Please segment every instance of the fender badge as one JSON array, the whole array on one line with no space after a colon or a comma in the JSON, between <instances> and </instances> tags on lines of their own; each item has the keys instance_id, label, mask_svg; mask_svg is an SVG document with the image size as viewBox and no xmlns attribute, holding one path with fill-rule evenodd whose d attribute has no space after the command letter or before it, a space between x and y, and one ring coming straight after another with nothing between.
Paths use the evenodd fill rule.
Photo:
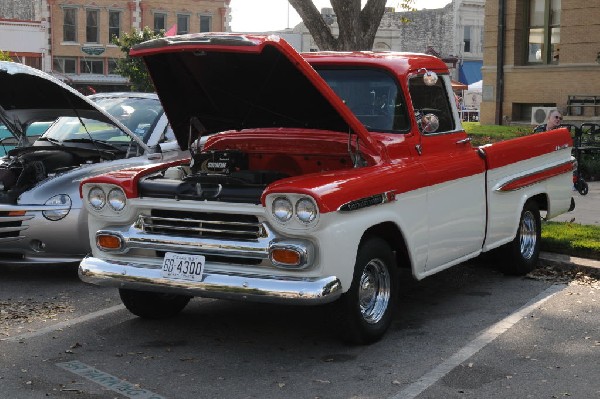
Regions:
<instances>
[{"instance_id":1,"label":"fender badge","mask_svg":"<svg viewBox=\"0 0 600 399\"><path fill-rule=\"evenodd\" d=\"M387 203L396 200L396 195L394 191L389 191L382 193L378 194L368 197L366 197L351 201L342 205L338 210L346 212L348 211L352 211L376 205Z\"/></svg>"}]
</instances>

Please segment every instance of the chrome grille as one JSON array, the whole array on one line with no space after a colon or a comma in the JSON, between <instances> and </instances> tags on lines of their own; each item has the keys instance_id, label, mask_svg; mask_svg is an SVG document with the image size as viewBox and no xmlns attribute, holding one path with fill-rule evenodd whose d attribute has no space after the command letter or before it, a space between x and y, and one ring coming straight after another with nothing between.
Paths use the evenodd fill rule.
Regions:
<instances>
[{"instance_id":1,"label":"chrome grille","mask_svg":"<svg viewBox=\"0 0 600 399\"><path fill-rule=\"evenodd\" d=\"M4 240L17 238L20 237L21 231L26 230L28 226L23 226L23 222L31 219L33 216L26 215L21 212L16 212L2 211L0 214L0 241Z\"/></svg>"},{"instance_id":2,"label":"chrome grille","mask_svg":"<svg viewBox=\"0 0 600 399\"><path fill-rule=\"evenodd\" d=\"M186 212L181 211L153 210L150 215L143 214L139 216L137 224L138 228L147 233L173 236L200 237L237 240L242 239L257 239L266 235L266 233L262 225L255 216L249 215L237 215L218 213Z\"/></svg>"}]
</instances>

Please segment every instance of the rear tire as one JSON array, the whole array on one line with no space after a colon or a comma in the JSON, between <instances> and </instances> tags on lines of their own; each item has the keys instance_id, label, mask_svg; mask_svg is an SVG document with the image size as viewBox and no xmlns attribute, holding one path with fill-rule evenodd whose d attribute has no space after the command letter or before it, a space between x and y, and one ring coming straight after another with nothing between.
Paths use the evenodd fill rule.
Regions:
<instances>
[{"instance_id":1,"label":"rear tire","mask_svg":"<svg viewBox=\"0 0 600 399\"><path fill-rule=\"evenodd\" d=\"M513 275L524 275L532 271L536 268L539 257L541 237L541 221L540 212L537 203L532 200L528 200L525 204L522 210L518 229L514 239L504 247L504 255L503 269L505 273Z\"/></svg>"},{"instance_id":2,"label":"rear tire","mask_svg":"<svg viewBox=\"0 0 600 399\"><path fill-rule=\"evenodd\" d=\"M576 188L580 195L587 195L589 190L589 186L588 186L587 182L583 181L584 180L579 180L575 185Z\"/></svg>"},{"instance_id":3,"label":"rear tire","mask_svg":"<svg viewBox=\"0 0 600 399\"><path fill-rule=\"evenodd\" d=\"M173 317L183 310L192 297L182 295L168 294L144 291L139 291L121 288L119 291L122 302L129 311L138 317L150 319L161 319Z\"/></svg>"},{"instance_id":4,"label":"rear tire","mask_svg":"<svg viewBox=\"0 0 600 399\"><path fill-rule=\"evenodd\" d=\"M379 341L390 326L397 303L398 292L398 272L393 252L387 242L379 238L370 238L360 245L355 263L353 280L350 288L339 300L338 309L342 318L341 328L342 338L347 342L353 344L367 344Z\"/></svg>"}]
</instances>

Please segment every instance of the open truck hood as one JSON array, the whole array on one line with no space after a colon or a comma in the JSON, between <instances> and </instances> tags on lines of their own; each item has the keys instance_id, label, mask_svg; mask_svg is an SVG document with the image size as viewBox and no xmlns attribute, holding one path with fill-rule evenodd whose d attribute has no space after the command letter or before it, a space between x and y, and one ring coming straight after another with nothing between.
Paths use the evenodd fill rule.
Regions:
<instances>
[{"instance_id":1,"label":"open truck hood","mask_svg":"<svg viewBox=\"0 0 600 399\"><path fill-rule=\"evenodd\" d=\"M25 135L26 127L33 122L46 121L52 121L62 116L74 116L93 119L115 125L132 137L147 151L147 146L125 126L120 122L76 90L51 76L41 71L19 63L0 61L0 120L17 139L22 147L29 144Z\"/></svg>"},{"instance_id":2,"label":"open truck hood","mask_svg":"<svg viewBox=\"0 0 600 399\"><path fill-rule=\"evenodd\" d=\"M155 39L134 46L129 55L143 57L169 120L182 149L187 149L190 143L200 135L232 130L263 128L295 128L327 130L358 134L362 146L368 147L373 153L378 153L377 146L365 128L349 109L310 65L288 43L276 36L267 36L214 33L201 33Z\"/></svg>"}]
</instances>

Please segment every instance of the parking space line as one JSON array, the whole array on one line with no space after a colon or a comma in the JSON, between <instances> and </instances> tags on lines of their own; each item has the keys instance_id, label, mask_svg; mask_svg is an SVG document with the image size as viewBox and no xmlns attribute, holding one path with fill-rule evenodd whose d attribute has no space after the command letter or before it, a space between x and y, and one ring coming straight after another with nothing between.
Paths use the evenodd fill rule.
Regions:
<instances>
[{"instance_id":1,"label":"parking space line","mask_svg":"<svg viewBox=\"0 0 600 399\"><path fill-rule=\"evenodd\" d=\"M111 390L129 398L146 399L165 399L164 397L142 388L137 385L125 380L120 379L112 375L97 369L79 361L72 361L68 362L56 363L55 365L85 378L102 386L107 389Z\"/></svg>"},{"instance_id":2,"label":"parking space line","mask_svg":"<svg viewBox=\"0 0 600 399\"><path fill-rule=\"evenodd\" d=\"M43 335L79 324L125 309L124 305L117 305L111 307L87 314L74 319L58 323L51 326L45 327L38 330L17 335L10 337L0 339L0 341L13 342L18 342Z\"/></svg>"},{"instance_id":3,"label":"parking space line","mask_svg":"<svg viewBox=\"0 0 600 399\"><path fill-rule=\"evenodd\" d=\"M518 310L493 325L455 353L445 361L440 364L428 372L415 382L411 384L389 399L413 399L433 385L456 367L463 363L510 328L553 296L564 289L567 286L563 284L557 284L549 287Z\"/></svg>"}]
</instances>

